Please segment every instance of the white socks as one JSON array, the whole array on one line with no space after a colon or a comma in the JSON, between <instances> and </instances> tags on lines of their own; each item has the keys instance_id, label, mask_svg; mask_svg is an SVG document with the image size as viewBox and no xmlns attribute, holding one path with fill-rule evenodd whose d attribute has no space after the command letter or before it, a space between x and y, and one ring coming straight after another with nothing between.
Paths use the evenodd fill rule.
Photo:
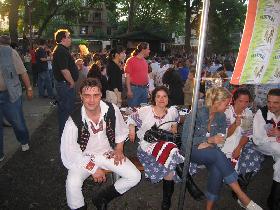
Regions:
<instances>
[{"instance_id":1,"label":"white socks","mask_svg":"<svg viewBox=\"0 0 280 210\"><path fill-rule=\"evenodd\" d=\"M246 206L246 210L264 210L262 208L251 200L249 204Z\"/></svg>"}]
</instances>

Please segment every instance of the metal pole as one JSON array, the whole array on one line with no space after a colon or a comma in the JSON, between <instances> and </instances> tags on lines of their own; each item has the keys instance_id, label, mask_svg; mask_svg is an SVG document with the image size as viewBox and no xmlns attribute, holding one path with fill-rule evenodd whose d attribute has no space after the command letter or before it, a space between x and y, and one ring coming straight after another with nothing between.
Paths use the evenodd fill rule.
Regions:
<instances>
[{"instance_id":1,"label":"metal pole","mask_svg":"<svg viewBox=\"0 0 280 210\"><path fill-rule=\"evenodd\" d=\"M185 156L183 175L183 181L181 185L180 191L180 195L178 205L178 210L183 210L185 198L186 184L186 176L189 169L190 157L192 145L194 129L195 120L196 116L198 102L199 96L200 83L202 66L203 62L205 45L207 24L208 20L208 15L210 4L210 0L204 0L203 4L202 17L201 23L200 26L200 32L198 50L197 59L196 72L195 81L194 96L192 106L191 117L191 121L189 129L190 132L188 134L186 147ZM186 139L182 139L182 141L186 141Z\"/></svg>"}]
</instances>

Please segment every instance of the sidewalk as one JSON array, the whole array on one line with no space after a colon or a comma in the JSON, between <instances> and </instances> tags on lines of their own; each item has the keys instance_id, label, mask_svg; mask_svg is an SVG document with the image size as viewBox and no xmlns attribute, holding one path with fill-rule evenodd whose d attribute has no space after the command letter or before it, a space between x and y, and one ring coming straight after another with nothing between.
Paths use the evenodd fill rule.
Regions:
<instances>
[{"instance_id":1,"label":"sidewalk","mask_svg":"<svg viewBox=\"0 0 280 210\"><path fill-rule=\"evenodd\" d=\"M38 95L38 88L34 88L34 96L32 100L28 101L25 96L25 92L23 92L23 110L30 137L31 137L33 133L36 129L44 120L47 116L49 112L55 108L50 105L51 100L46 98L39 98ZM5 158L0 164L0 168L8 161L19 148L21 144L17 141L13 130L12 127L4 127L3 131L4 135L4 150Z\"/></svg>"}]
</instances>

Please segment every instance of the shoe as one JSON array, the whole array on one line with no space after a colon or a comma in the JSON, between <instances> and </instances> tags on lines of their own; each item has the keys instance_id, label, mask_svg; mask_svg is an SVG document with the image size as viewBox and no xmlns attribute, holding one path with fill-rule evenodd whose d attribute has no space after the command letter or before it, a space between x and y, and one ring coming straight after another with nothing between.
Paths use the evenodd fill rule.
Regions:
<instances>
[{"instance_id":1,"label":"shoe","mask_svg":"<svg viewBox=\"0 0 280 210\"><path fill-rule=\"evenodd\" d=\"M28 151L30 148L28 144L23 144L25 145L21 145L22 149L23 152Z\"/></svg>"},{"instance_id":2,"label":"shoe","mask_svg":"<svg viewBox=\"0 0 280 210\"><path fill-rule=\"evenodd\" d=\"M267 204L270 210L279 210L280 208L280 183L273 180L273 181L270 194L267 200Z\"/></svg>"},{"instance_id":3,"label":"shoe","mask_svg":"<svg viewBox=\"0 0 280 210\"><path fill-rule=\"evenodd\" d=\"M191 196L197 201L201 201L205 199L207 197L204 194L198 187L193 180L192 177L188 172L187 174L186 183L186 187ZM178 165L177 164L176 171L177 175L182 179L183 169L184 164L182 163Z\"/></svg>"},{"instance_id":4,"label":"shoe","mask_svg":"<svg viewBox=\"0 0 280 210\"><path fill-rule=\"evenodd\" d=\"M97 209L98 210L107 210L107 204L112 200L117 197L121 196L122 195L118 192L116 190L114 186L115 185L110 185L110 186L102 190L97 195L97 196L92 199L93 203Z\"/></svg>"},{"instance_id":5,"label":"shoe","mask_svg":"<svg viewBox=\"0 0 280 210\"><path fill-rule=\"evenodd\" d=\"M2 162L5 158L4 154L1 158L0 156L0 162Z\"/></svg>"},{"instance_id":6,"label":"shoe","mask_svg":"<svg viewBox=\"0 0 280 210\"><path fill-rule=\"evenodd\" d=\"M263 210L263 208L262 208L254 202L251 200L249 204L246 206L246 210Z\"/></svg>"},{"instance_id":7,"label":"shoe","mask_svg":"<svg viewBox=\"0 0 280 210\"><path fill-rule=\"evenodd\" d=\"M174 181L172 180L167 180L163 179L163 198L162 202L161 207L162 210L169 210L171 205L171 200L174 190Z\"/></svg>"},{"instance_id":8,"label":"shoe","mask_svg":"<svg viewBox=\"0 0 280 210\"><path fill-rule=\"evenodd\" d=\"M85 203L85 205L77 209L74 210L87 210L87 205Z\"/></svg>"},{"instance_id":9,"label":"shoe","mask_svg":"<svg viewBox=\"0 0 280 210\"><path fill-rule=\"evenodd\" d=\"M52 106L56 106L58 104L57 100L53 100L55 101L51 101L50 104Z\"/></svg>"}]
</instances>

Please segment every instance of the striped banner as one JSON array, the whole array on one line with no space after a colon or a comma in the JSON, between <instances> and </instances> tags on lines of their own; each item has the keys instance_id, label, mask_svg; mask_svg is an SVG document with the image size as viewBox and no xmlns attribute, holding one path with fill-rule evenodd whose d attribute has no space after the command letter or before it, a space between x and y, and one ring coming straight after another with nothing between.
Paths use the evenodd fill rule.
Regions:
<instances>
[{"instance_id":1,"label":"striped banner","mask_svg":"<svg viewBox=\"0 0 280 210\"><path fill-rule=\"evenodd\" d=\"M280 11L280 0L249 0L249 1L244 30L234 71L231 80L231 84L237 85L240 84L271 84L280 83Z\"/></svg>"}]
</instances>

